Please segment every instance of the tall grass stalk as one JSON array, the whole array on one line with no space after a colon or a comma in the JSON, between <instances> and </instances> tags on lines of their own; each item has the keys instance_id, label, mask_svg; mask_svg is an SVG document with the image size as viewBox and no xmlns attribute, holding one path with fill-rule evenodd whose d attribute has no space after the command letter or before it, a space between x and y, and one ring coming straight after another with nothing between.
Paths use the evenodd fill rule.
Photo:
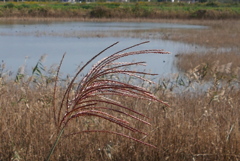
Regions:
<instances>
[{"instance_id":1,"label":"tall grass stalk","mask_svg":"<svg viewBox=\"0 0 240 161\"><path fill-rule=\"evenodd\" d=\"M149 42L143 42L129 47L119 51L97 62L87 74L77 83L77 79L79 75L90 63L107 50L117 44L119 42L116 42L99 53L92 58L78 71L69 84L61 101L59 108L56 107L56 103L54 103L54 118L58 131L56 140L47 158L47 161L49 160L55 149L68 124L73 120L84 117L91 116L106 120L130 131L141 134L146 135L146 133L135 127L131 126L130 122L123 118L128 117L147 125L151 124L143 119L147 118L144 114L137 112L137 110L124 106L118 101L113 98L119 97L128 97L138 99L142 99L150 101L159 102L167 106L169 105L142 87L128 83L121 82L120 80L109 79L107 76L112 74L123 75L127 75L144 81L151 82L144 77L146 75L157 75L140 71L136 71L125 68L137 65L145 65L145 62L114 62L122 58L132 55L149 54L151 53L156 54L168 54L170 53L159 49L125 52L125 51L134 47L144 44ZM67 136L83 133L97 132L114 134L122 136L152 147L156 147L155 146L125 134L112 131L98 129L94 130L83 130L79 132L66 135ZM54 98L56 98L56 85L55 83ZM76 83L78 87L74 87ZM58 71L59 73L60 68L59 66ZM62 62L61 60L60 67Z\"/></svg>"}]
</instances>

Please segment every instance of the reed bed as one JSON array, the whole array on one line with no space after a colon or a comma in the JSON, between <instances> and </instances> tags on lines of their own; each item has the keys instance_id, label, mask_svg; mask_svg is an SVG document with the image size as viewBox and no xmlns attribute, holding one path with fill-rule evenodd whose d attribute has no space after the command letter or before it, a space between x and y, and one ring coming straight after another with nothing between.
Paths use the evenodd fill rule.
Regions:
<instances>
[{"instance_id":1,"label":"reed bed","mask_svg":"<svg viewBox=\"0 0 240 161\"><path fill-rule=\"evenodd\" d=\"M198 45L208 47L212 47L216 49L221 48L237 48L239 47L238 43L240 40L239 38L240 34L240 30L238 26L240 25L240 21L227 20L211 21L206 20L206 21L202 20L204 21L182 21L189 24L202 25L208 27L204 29L163 29L161 30L163 39L168 40L179 41L195 45Z\"/></svg>"},{"instance_id":2,"label":"reed bed","mask_svg":"<svg viewBox=\"0 0 240 161\"><path fill-rule=\"evenodd\" d=\"M154 84L147 86L138 82L138 86L144 86L155 95L157 99L163 100L169 102L169 107L160 102L154 102L150 100L144 100L140 98L132 98L116 95L110 98L122 103L122 106L134 109L150 118L149 122L152 126L146 126L134 118L128 117L122 115L123 119L132 123L132 128L146 132L149 135L143 135L140 133L129 133L129 130L116 124L110 124L108 120L92 116L86 117L80 117L72 121L65 127L65 131L69 133L60 139L56 148L52 155L51 160L142 160L220 160L224 161L229 160L239 160L239 140L239 118L240 114L239 105L240 101L239 94L239 77L234 80L229 80L224 77L217 82L222 82L226 80L228 82L219 86L212 80L212 85L208 86L208 90L203 91L198 91L194 86L210 82L199 77L183 77L178 75L171 78L164 78L160 79L158 84ZM53 107L53 99L56 105L61 105L62 100L62 96L66 95L66 90L71 82L64 79L60 85L55 86L55 74L51 77L52 83L44 74L41 61L39 61L34 69L33 76L12 79L6 76L7 71L2 63L1 67L0 102L0 160L45 160L58 134L58 124L55 117ZM130 137L137 138L140 142L121 136L108 133L107 130L119 132L129 135ZM100 101L99 107L113 108L113 104L107 104ZM155 148L142 144L141 142L149 143L157 147ZM229 62L227 61L216 64L218 67ZM67 135L77 133L84 130L88 133L80 133L77 135ZM98 131L91 132L92 129L104 129L104 131ZM68 94L74 98L75 93L69 92ZM109 76L104 79L114 78L114 74ZM125 83L129 83L129 79L125 79ZM114 114L114 111L110 111L109 114ZM181 92L174 92L179 90L180 88ZM19 71L18 75L23 74ZM225 60L224 56L221 60Z\"/></svg>"},{"instance_id":3,"label":"reed bed","mask_svg":"<svg viewBox=\"0 0 240 161\"><path fill-rule=\"evenodd\" d=\"M185 73L196 71L206 72L204 78L212 78L212 74L216 74L221 75L230 79L236 78L239 79L240 73L239 75L240 69L240 64L239 59L240 61L240 55L238 49L237 51L233 51L219 52L210 51L205 53L195 53L181 54L177 55L176 59L175 60L175 64L179 70Z\"/></svg>"},{"instance_id":4,"label":"reed bed","mask_svg":"<svg viewBox=\"0 0 240 161\"><path fill-rule=\"evenodd\" d=\"M223 95L209 104L211 97L204 94L194 95L186 92L179 95L168 95L159 89L157 96L162 99L170 101L170 108L166 109L160 104L156 103L152 103L136 99L122 98L123 105L137 108L138 111L148 116L152 125L150 128L136 123L134 127L141 129L150 134L146 137L141 137L136 134L133 136L139 138L143 141L151 143L157 147L156 149L141 144L118 136L101 133L92 133L82 134L64 138L60 141L51 160L194 160L239 160L239 154L239 105L240 101L239 96L239 90L226 91ZM0 133L1 139L0 156L1 160L43 160L53 143L53 139L56 135L56 131L52 114L52 89L43 85L38 88L34 89L12 82L8 82L1 86L1 124ZM98 127L99 128L119 130L124 130L105 121L90 117L86 119L77 120L68 126L68 130L78 131L84 128L89 129ZM63 95L63 91L59 91L56 95ZM56 101L60 101L58 97Z\"/></svg>"}]
</instances>

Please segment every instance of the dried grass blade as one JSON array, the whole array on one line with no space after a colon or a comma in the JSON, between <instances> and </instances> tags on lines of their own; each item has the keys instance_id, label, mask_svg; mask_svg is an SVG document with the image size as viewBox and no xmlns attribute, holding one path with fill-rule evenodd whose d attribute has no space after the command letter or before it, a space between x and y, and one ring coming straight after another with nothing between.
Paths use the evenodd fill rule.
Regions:
<instances>
[{"instance_id":1,"label":"dried grass blade","mask_svg":"<svg viewBox=\"0 0 240 161\"><path fill-rule=\"evenodd\" d=\"M57 73L55 79L54 87L53 100L53 112L55 125L57 125L56 110L56 91L58 79L59 74L61 66L62 66L63 61L66 54L67 53L64 53L61 60L57 70Z\"/></svg>"}]
</instances>

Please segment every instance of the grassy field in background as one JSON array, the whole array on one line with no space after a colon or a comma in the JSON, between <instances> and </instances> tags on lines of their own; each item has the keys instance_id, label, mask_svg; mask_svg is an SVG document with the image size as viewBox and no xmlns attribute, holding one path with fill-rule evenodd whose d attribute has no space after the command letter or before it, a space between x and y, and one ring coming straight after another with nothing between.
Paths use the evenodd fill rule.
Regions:
<instances>
[{"instance_id":1,"label":"grassy field in background","mask_svg":"<svg viewBox=\"0 0 240 161\"><path fill-rule=\"evenodd\" d=\"M73 4L69 3L49 2L13 2L9 3L0 3L0 17L41 17L64 18L113 18L140 18L163 19L228 19L236 19L240 17L240 3L219 3L215 2L201 3L195 3L191 4L187 3L177 3L155 2L122 3L113 2L109 3L102 3L98 2L92 3L79 3Z\"/></svg>"}]
</instances>

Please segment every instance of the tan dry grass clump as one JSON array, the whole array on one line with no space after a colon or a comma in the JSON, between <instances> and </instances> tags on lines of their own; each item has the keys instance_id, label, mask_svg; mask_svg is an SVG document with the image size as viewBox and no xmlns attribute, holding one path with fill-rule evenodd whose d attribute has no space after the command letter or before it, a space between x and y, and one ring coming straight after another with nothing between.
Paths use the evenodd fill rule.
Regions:
<instances>
[{"instance_id":1,"label":"tan dry grass clump","mask_svg":"<svg viewBox=\"0 0 240 161\"><path fill-rule=\"evenodd\" d=\"M193 20L187 20L180 22L183 23L198 25L203 25L209 27L205 29L163 29L159 32L165 33L164 34L162 38L166 40L180 41L186 43L199 45L209 47L219 48L232 47L239 47L240 37L240 21L238 20L210 20L212 21L206 20L199 21Z\"/></svg>"},{"instance_id":2,"label":"tan dry grass clump","mask_svg":"<svg viewBox=\"0 0 240 161\"><path fill-rule=\"evenodd\" d=\"M48 122L52 122L52 118L49 115L49 109L51 106L51 89L47 89L46 87L41 87L34 89L30 89L27 85L18 84L14 82L8 82L1 85L1 97L0 95L1 103L0 108L1 114L0 123L1 121L0 132L1 141L0 152L0 156L1 160L19 160L20 158L23 160L29 160L29 155L32 159L40 157L39 159L42 160L40 156L44 156L48 149L48 144L50 136L46 137L47 133L51 134L54 127Z\"/></svg>"},{"instance_id":3,"label":"tan dry grass clump","mask_svg":"<svg viewBox=\"0 0 240 161\"><path fill-rule=\"evenodd\" d=\"M118 136L105 134L92 133L77 135L70 137L63 138L56 149L52 160L87 160L125 160L125 159L142 161L157 160L218 160L222 161L239 159L240 139L239 125L240 115L239 105L240 101L239 94L239 90L228 90L221 98L210 102L211 96L203 95L194 96L190 94L184 94L171 97L171 108L164 111L161 104L156 103L152 104L148 102L136 99L122 98L123 105L137 108L139 112L144 113L151 118L152 127L148 127L136 123L133 127L142 129L150 135L140 140L152 143L158 148L156 150L146 146ZM47 88L44 86L34 89L29 89L29 87L9 82L1 86L0 100L1 103L0 108L1 112L0 121L0 160L43 160L48 153L53 141L56 131L53 119L51 116L52 112L51 107L52 92L53 88ZM117 130L119 128L105 121L90 117L81 121L77 120L68 126L69 130L82 130L83 127L87 129L97 127ZM159 94L160 98L165 99L165 95ZM58 95L63 94L63 91L59 91ZM136 133L135 137L141 136Z\"/></svg>"},{"instance_id":4,"label":"tan dry grass clump","mask_svg":"<svg viewBox=\"0 0 240 161\"><path fill-rule=\"evenodd\" d=\"M196 72L201 73L205 73L203 78L212 78L213 74L218 74L219 76L233 78L240 78L240 64L239 59L240 61L240 55L237 51L223 52L218 53L214 52L210 51L212 52L200 53L195 53L181 54L177 55L175 62L176 67L181 71L185 73L189 72L191 73Z\"/></svg>"}]
</instances>

